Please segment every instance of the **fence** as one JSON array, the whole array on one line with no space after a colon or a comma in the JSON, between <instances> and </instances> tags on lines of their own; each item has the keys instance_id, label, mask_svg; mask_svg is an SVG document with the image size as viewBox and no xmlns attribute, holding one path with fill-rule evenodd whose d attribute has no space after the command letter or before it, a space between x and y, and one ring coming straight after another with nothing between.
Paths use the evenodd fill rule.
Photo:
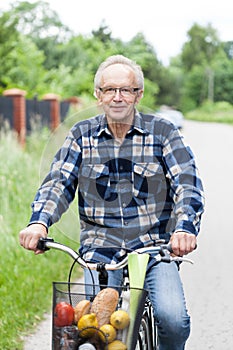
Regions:
<instances>
[{"instance_id":1,"label":"fence","mask_svg":"<svg viewBox=\"0 0 233 350\"><path fill-rule=\"evenodd\" d=\"M19 141L21 145L24 145L26 140L26 136L32 129L34 124L38 123L43 126L47 126L52 130L56 129L60 123L64 120L68 112L71 103L78 103L78 99L75 97L65 101L59 101L59 97L52 93L45 95L40 102L36 97L30 100L25 98L26 91L17 89L11 89L3 91L3 96L0 96L0 129L6 120L11 129L15 130Z\"/></svg>"}]
</instances>

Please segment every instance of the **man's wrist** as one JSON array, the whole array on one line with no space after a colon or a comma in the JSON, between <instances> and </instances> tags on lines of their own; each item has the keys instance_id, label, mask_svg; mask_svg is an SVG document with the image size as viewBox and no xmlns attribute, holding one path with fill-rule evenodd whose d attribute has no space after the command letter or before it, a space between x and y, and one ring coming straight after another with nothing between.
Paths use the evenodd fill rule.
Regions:
<instances>
[{"instance_id":1,"label":"man's wrist","mask_svg":"<svg viewBox=\"0 0 233 350\"><path fill-rule=\"evenodd\" d=\"M44 230L45 228L47 235L48 233L48 228L45 223L39 222L31 222L27 225L28 227L34 225L38 225L43 227Z\"/></svg>"}]
</instances>

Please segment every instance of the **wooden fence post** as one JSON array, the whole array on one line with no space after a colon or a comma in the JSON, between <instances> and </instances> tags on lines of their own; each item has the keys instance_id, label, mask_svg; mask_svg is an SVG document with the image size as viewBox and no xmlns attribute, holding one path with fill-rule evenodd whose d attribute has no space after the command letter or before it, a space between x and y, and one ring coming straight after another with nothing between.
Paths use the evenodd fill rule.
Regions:
<instances>
[{"instance_id":1,"label":"wooden fence post","mask_svg":"<svg viewBox=\"0 0 233 350\"><path fill-rule=\"evenodd\" d=\"M50 102L50 126L52 131L53 131L59 126L60 122L60 107L59 96L55 94L51 93L49 93L43 96L43 100L51 101Z\"/></svg>"},{"instance_id":2,"label":"wooden fence post","mask_svg":"<svg viewBox=\"0 0 233 350\"><path fill-rule=\"evenodd\" d=\"M18 138L19 141L22 146L24 146L26 141L26 104L25 99L26 91L15 88L7 90L6 89L3 93L4 96L9 97L13 99L13 127L17 134Z\"/></svg>"}]
</instances>

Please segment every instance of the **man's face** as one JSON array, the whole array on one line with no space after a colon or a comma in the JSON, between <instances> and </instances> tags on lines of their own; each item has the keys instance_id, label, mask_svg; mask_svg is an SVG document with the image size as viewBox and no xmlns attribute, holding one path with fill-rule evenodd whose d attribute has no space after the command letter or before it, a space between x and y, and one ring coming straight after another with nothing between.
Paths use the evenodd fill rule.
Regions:
<instances>
[{"instance_id":1,"label":"man's face","mask_svg":"<svg viewBox=\"0 0 233 350\"><path fill-rule=\"evenodd\" d=\"M134 107L140 100L144 91L138 89L138 85L136 81L135 74L131 68L127 66L120 64L115 64L106 68L103 73L100 86L101 89L96 91L97 98L103 109L109 121L116 122L127 122L131 123L133 119L134 113ZM137 89L139 90L132 90Z\"/></svg>"}]
</instances>

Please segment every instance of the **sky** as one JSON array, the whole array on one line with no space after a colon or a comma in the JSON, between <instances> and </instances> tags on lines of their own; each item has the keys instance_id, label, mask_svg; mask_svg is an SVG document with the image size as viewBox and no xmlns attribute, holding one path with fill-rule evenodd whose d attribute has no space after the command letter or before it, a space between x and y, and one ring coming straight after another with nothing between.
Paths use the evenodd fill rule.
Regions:
<instances>
[{"instance_id":1,"label":"sky","mask_svg":"<svg viewBox=\"0 0 233 350\"><path fill-rule=\"evenodd\" d=\"M110 29L114 38L119 38L126 42L133 38L138 32L142 32L147 40L154 48L158 58L165 65L169 64L169 59L180 53L183 45L188 40L187 33L194 23L204 26L211 24L214 29L216 29L220 40L223 41L233 40L233 9L231 0L223 0L215 2L212 0L146 0L142 1L138 0L74 0L47 0L50 4L51 9L57 12L62 22L67 25L77 34L87 35L98 28L103 21ZM15 2L11 0L0 0L0 8L5 10L9 4ZM35 0L27 0L30 2L35 2Z\"/></svg>"}]
</instances>

